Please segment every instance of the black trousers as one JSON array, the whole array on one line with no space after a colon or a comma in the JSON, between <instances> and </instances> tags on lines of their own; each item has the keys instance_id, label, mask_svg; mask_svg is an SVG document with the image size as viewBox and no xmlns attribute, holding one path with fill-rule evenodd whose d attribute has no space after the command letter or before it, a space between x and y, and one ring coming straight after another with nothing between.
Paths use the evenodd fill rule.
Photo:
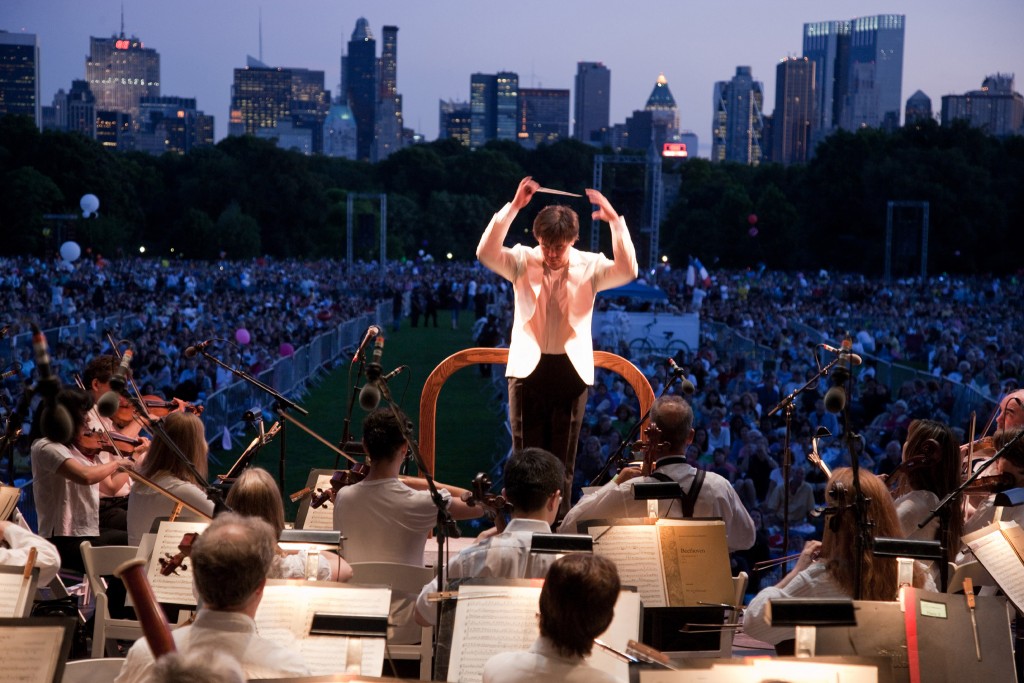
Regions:
<instances>
[{"instance_id":1,"label":"black trousers","mask_svg":"<svg viewBox=\"0 0 1024 683\"><path fill-rule=\"evenodd\" d=\"M578 438L585 412L587 397L587 386L581 379L567 356L545 354L529 377L523 378L509 378L509 409L514 449L518 450L527 447L539 447L549 451L565 465L565 473L559 518L569 510Z\"/></svg>"}]
</instances>

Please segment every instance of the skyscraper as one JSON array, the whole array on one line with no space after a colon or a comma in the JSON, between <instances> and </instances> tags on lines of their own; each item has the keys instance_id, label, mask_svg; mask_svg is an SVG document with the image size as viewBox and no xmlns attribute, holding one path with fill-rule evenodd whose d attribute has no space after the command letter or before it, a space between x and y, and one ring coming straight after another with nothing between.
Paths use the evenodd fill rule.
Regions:
<instances>
[{"instance_id":1,"label":"skyscraper","mask_svg":"<svg viewBox=\"0 0 1024 683\"><path fill-rule=\"evenodd\" d=\"M910 125L917 122L933 120L932 101L922 90L918 90L906 101L904 121L905 125Z\"/></svg>"},{"instance_id":2,"label":"skyscraper","mask_svg":"<svg viewBox=\"0 0 1024 683\"><path fill-rule=\"evenodd\" d=\"M378 95L378 66L376 54L376 43L366 18L359 18L347 46L347 54L342 57L342 102L347 104L351 110L356 122L357 136L357 159L369 161L372 155L375 132Z\"/></svg>"},{"instance_id":3,"label":"skyscraper","mask_svg":"<svg viewBox=\"0 0 1024 683\"><path fill-rule=\"evenodd\" d=\"M610 70L599 62L578 62L575 80L574 122L573 138L589 144L600 143L604 132L609 128L610 116Z\"/></svg>"},{"instance_id":4,"label":"skyscraper","mask_svg":"<svg viewBox=\"0 0 1024 683\"><path fill-rule=\"evenodd\" d=\"M65 104L63 108L66 113L65 130L72 132L79 132L91 139L96 139L96 107L95 98L86 80L73 80L70 91L67 95Z\"/></svg>"},{"instance_id":5,"label":"skyscraper","mask_svg":"<svg viewBox=\"0 0 1024 683\"><path fill-rule=\"evenodd\" d=\"M1024 96L1014 90L1014 74L995 74L985 77L981 90L971 91L962 95L948 95L942 97L941 114L941 122L943 126L951 125L954 120L964 120L974 127L982 128L990 134L1000 136L1024 134Z\"/></svg>"},{"instance_id":6,"label":"skyscraper","mask_svg":"<svg viewBox=\"0 0 1024 683\"><path fill-rule=\"evenodd\" d=\"M439 100L439 139L457 139L464 146L469 148L472 124L472 116L469 102L450 100Z\"/></svg>"},{"instance_id":7,"label":"skyscraper","mask_svg":"<svg viewBox=\"0 0 1024 683\"><path fill-rule=\"evenodd\" d=\"M0 30L0 117L7 114L31 116L38 128L42 126L39 80L39 49L37 35L28 33L11 33Z\"/></svg>"},{"instance_id":8,"label":"skyscraper","mask_svg":"<svg viewBox=\"0 0 1024 683\"><path fill-rule=\"evenodd\" d=\"M763 157L762 140L764 123L762 118L763 104L763 83L753 80L751 66L738 66L734 77L729 81L715 82L713 98L713 124L712 161L729 161L758 166Z\"/></svg>"},{"instance_id":9,"label":"skyscraper","mask_svg":"<svg viewBox=\"0 0 1024 683\"><path fill-rule=\"evenodd\" d=\"M677 104L670 90L665 75L660 73L645 106L644 110L651 112L652 136L652 143L656 151L660 154L664 143L672 139L679 133L679 112Z\"/></svg>"},{"instance_id":10,"label":"skyscraper","mask_svg":"<svg viewBox=\"0 0 1024 683\"><path fill-rule=\"evenodd\" d=\"M510 72L500 72L496 74L471 74L470 100L471 120L470 147L475 148L481 147L491 140L516 140L518 131L519 101L518 74Z\"/></svg>"},{"instance_id":11,"label":"skyscraper","mask_svg":"<svg viewBox=\"0 0 1024 683\"><path fill-rule=\"evenodd\" d=\"M401 95L397 92L397 40L398 26L384 26L379 75L379 87L376 120L376 134L374 160L378 161L384 159L402 146L403 119Z\"/></svg>"},{"instance_id":12,"label":"skyscraper","mask_svg":"<svg viewBox=\"0 0 1024 683\"><path fill-rule=\"evenodd\" d=\"M141 98L140 103L140 131L136 138L136 149L158 155L168 152L180 154L187 154L197 147L212 146L214 142L214 117L197 110L195 98L161 96L153 98Z\"/></svg>"},{"instance_id":13,"label":"skyscraper","mask_svg":"<svg viewBox=\"0 0 1024 683\"><path fill-rule=\"evenodd\" d=\"M804 24L804 56L815 63L819 138L830 133L837 127L852 130L862 127L882 127L891 130L899 126L900 115L905 22L905 15L887 14L861 17L850 20L823 21Z\"/></svg>"},{"instance_id":14,"label":"skyscraper","mask_svg":"<svg viewBox=\"0 0 1024 683\"><path fill-rule=\"evenodd\" d=\"M812 129L817 118L815 114L815 63L806 57L784 59L777 64L775 108L773 112L773 126L772 161L784 164L805 163L811 156Z\"/></svg>"},{"instance_id":15,"label":"skyscraper","mask_svg":"<svg viewBox=\"0 0 1024 683\"><path fill-rule=\"evenodd\" d=\"M519 113L519 91L518 74L510 72L500 72L495 75L496 89L496 96L495 139L502 140L516 140L518 131L517 121Z\"/></svg>"},{"instance_id":16,"label":"skyscraper","mask_svg":"<svg viewBox=\"0 0 1024 683\"><path fill-rule=\"evenodd\" d=\"M533 148L542 143L550 144L569 137L569 90L561 89L521 88L519 92L519 109L520 107L518 138L521 144L529 148Z\"/></svg>"},{"instance_id":17,"label":"skyscraper","mask_svg":"<svg viewBox=\"0 0 1024 683\"><path fill-rule=\"evenodd\" d=\"M96 100L96 109L100 111L114 111L131 114L133 131L139 129L139 101L141 97L160 97L160 57L156 50L145 47L140 39L134 36L127 38L124 33L123 26L120 35L107 38L90 37L90 53L86 59L86 79Z\"/></svg>"},{"instance_id":18,"label":"skyscraper","mask_svg":"<svg viewBox=\"0 0 1024 683\"><path fill-rule=\"evenodd\" d=\"M292 93L292 78L290 70L270 67L248 56L246 68L234 69L234 76L229 123L229 135L255 134L258 130L274 128L289 116Z\"/></svg>"}]
</instances>

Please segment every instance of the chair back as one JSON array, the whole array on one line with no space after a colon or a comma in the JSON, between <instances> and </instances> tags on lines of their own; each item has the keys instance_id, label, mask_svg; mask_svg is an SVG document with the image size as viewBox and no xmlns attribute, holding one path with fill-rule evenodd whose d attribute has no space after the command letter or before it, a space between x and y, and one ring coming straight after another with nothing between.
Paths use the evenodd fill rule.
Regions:
<instances>
[{"instance_id":1,"label":"chair back","mask_svg":"<svg viewBox=\"0 0 1024 683\"><path fill-rule=\"evenodd\" d=\"M70 661L66 663L61 683L113 683L122 667L125 658L95 658Z\"/></svg>"},{"instance_id":2,"label":"chair back","mask_svg":"<svg viewBox=\"0 0 1024 683\"><path fill-rule=\"evenodd\" d=\"M115 569L123 563L136 557L138 546L103 546L95 547L88 541L83 541L80 546L82 556L90 588L95 600L95 605L92 653L93 659L102 657L107 650L107 641L112 639L135 640L143 636L140 623L135 620L111 618L108 598L104 576L112 576Z\"/></svg>"}]
</instances>

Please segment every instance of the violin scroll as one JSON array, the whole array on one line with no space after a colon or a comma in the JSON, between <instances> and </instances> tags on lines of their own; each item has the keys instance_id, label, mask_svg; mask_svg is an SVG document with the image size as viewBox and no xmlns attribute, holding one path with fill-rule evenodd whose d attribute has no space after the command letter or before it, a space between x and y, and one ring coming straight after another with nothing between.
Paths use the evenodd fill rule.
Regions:
<instances>
[{"instance_id":1,"label":"violin scroll","mask_svg":"<svg viewBox=\"0 0 1024 683\"><path fill-rule=\"evenodd\" d=\"M182 539L178 546L179 552L173 556L169 553L165 553L163 558L159 558L160 570L160 574L164 576L177 575L180 568L183 572L189 568L184 562L190 555L194 541L198 538L199 534L195 532L190 532L183 535Z\"/></svg>"}]
</instances>

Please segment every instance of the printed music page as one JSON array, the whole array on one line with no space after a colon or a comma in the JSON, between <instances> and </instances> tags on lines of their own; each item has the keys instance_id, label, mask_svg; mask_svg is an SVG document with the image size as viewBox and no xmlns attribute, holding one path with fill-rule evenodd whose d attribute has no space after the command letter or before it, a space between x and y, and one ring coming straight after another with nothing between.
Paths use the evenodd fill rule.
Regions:
<instances>
[{"instance_id":1,"label":"printed music page","mask_svg":"<svg viewBox=\"0 0 1024 683\"><path fill-rule=\"evenodd\" d=\"M185 558L181 565L175 572L165 577L160 573L161 567L159 560L172 558L180 552L179 547L186 533L202 533L208 526L209 522L176 522L162 521L159 527L147 568L147 577L152 586L157 601L163 604L168 604L195 607L197 603L192 584L193 580L192 563L190 558Z\"/></svg>"},{"instance_id":2,"label":"printed music page","mask_svg":"<svg viewBox=\"0 0 1024 683\"><path fill-rule=\"evenodd\" d=\"M0 485L0 521L4 521L8 520L16 507L19 500L21 491L19 488L6 485Z\"/></svg>"},{"instance_id":3,"label":"printed music page","mask_svg":"<svg viewBox=\"0 0 1024 683\"><path fill-rule=\"evenodd\" d=\"M3 672L3 681L11 683L52 683L60 657L65 634L65 628L58 626L35 627L3 626L0 630L0 668Z\"/></svg>"},{"instance_id":4,"label":"printed music page","mask_svg":"<svg viewBox=\"0 0 1024 683\"><path fill-rule=\"evenodd\" d=\"M295 524L295 529L314 530L333 530L333 513L334 507L333 502L328 501L318 508L313 508L310 504L311 496L324 490L331 490L331 479L335 470L326 470L314 469L307 480L307 487L312 488L314 492L302 500Z\"/></svg>"},{"instance_id":5,"label":"printed music page","mask_svg":"<svg viewBox=\"0 0 1024 683\"><path fill-rule=\"evenodd\" d=\"M594 539L594 552L615 562L623 586L635 586L645 607L664 607L669 606L665 573L663 567L658 527L648 524L616 524L609 526L588 526L587 531Z\"/></svg>"},{"instance_id":6,"label":"printed music page","mask_svg":"<svg viewBox=\"0 0 1024 683\"><path fill-rule=\"evenodd\" d=\"M1010 540L1019 543L1022 532L1014 521L994 523L962 538L963 542L969 546L977 559L989 573L1018 610L1024 610L1024 573L1021 560Z\"/></svg>"},{"instance_id":7,"label":"printed music page","mask_svg":"<svg viewBox=\"0 0 1024 683\"><path fill-rule=\"evenodd\" d=\"M24 575L24 566L0 566L0 618L21 618L29 616L32 598L35 592L36 583L38 579L38 568L33 569L32 574L26 579Z\"/></svg>"},{"instance_id":8,"label":"printed music page","mask_svg":"<svg viewBox=\"0 0 1024 683\"><path fill-rule=\"evenodd\" d=\"M341 614L355 616L387 616L390 608L390 589L348 586L333 582L312 582L297 580L269 580L255 618L260 635L276 642L287 648L300 652L313 675L345 673L349 669L348 654L353 653L360 657L360 675L377 676L382 675L385 650L385 637L371 637L356 639L339 636L309 635L314 613ZM350 641L360 640L361 647L350 647Z\"/></svg>"},{"instance_id":9,"label":"printed music page","mask_svg":"<svg viewBox=\"0 0 1024 683\"><path fill-rule=\"evenodd\" d=\"M701 602L721 604L733 604L734 590L728 551L724 520L681 520L659 519L656 526L660 540L661 559L669 607L697 606Z\"/></svg>"},{"instance_id":10,"label":"printed music page","mask_svg":"<svg viewBox=\"0 0 1024 683\"><path fill-rule=\"evenodd\" d=\"M539 635L537 616L539 597L542 586L542 580L498 580L498 583L461 584L456 610L447 681L462 683L479 683L482 679L483 667L492 656L504 652L529 649ZM639 636L641 607L639 595L632 591L623 590L616 603L615 614L609 627L598 639L623 652L629 639L636 640ZM596 647L587 661L593 666L609 672L625 683L629 681L628 666Z\"/></svg>"}]
</instances>

